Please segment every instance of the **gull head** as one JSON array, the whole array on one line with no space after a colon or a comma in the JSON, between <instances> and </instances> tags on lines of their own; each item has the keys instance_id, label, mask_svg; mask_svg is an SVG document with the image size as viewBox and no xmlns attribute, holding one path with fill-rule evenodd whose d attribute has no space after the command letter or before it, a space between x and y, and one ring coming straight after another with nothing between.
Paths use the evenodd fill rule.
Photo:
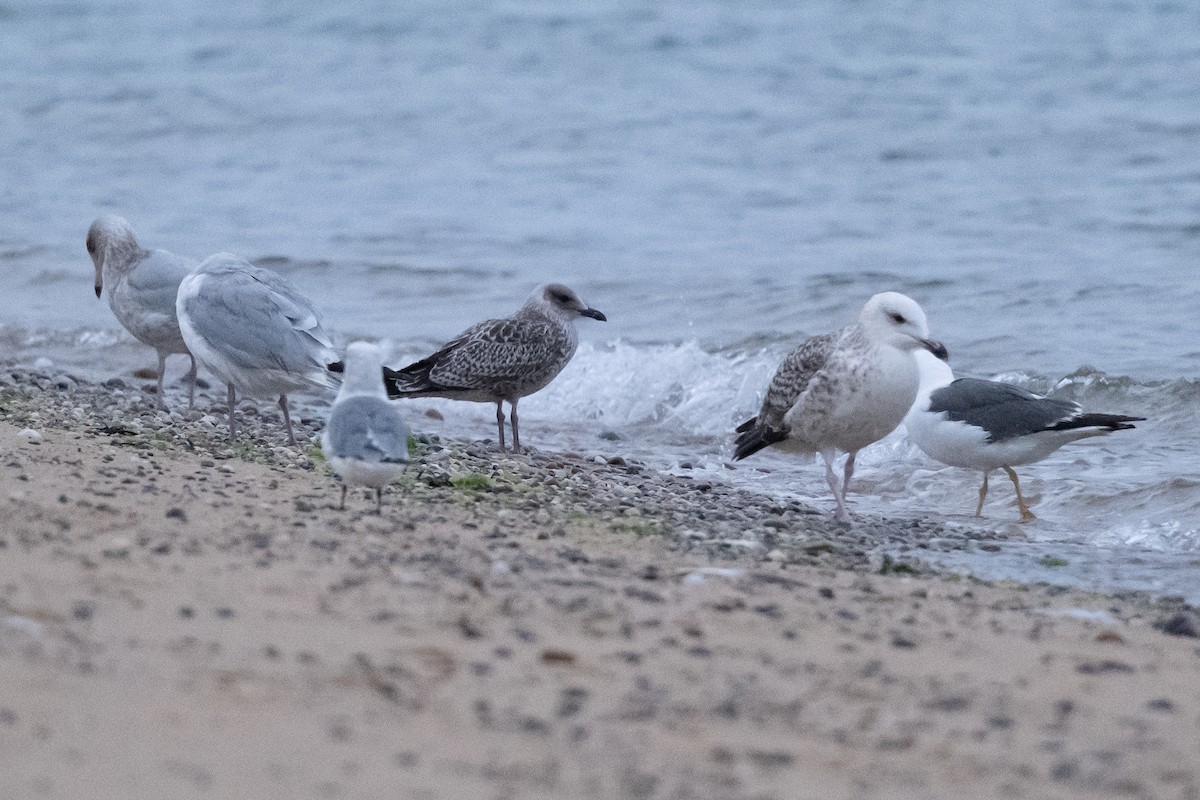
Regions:
<instances>
[{"instance_id":1,"label":"gull head","mask_svg":"<svg viewBox=\"0 0 1200 800\"><path fill-rule=\"evenodd\" d=\"M606 322L606 316L601 312L586 305L573 290L562 284L550 283L538 286L530 296L530 303L555 316L569 320L582 316Z\"/></svg>"},{"instance_id":2,"label":"gull head","mask_svg":"<svg viewBox=\"0 0 1200 800\"><path fill-rule=\"evenodd\" d=\"M945 345L929 338L927 321L924 311L913 299L896 292L884 292L873 296L865 305L860 313L859 322L869 338L876 342L909 351L925 349L939 358L948 357Z\"/></svg>"},{"instance_id":3,"label":"gull head","mask_svg":"<svg viewBox=\"0 0 1200 800\"><path fill-rule=\"evenodd\" d=\"M106 264L112 269L130 263L129 254L137 253L140 249L132 228L126 219L113 214L106 214L96 219L89 228L86 240L86 248L93 262L95 270L95 292L97 297L101 297L103 286L103 272Z\"/></svg>"},{"instance_id":4,"label":"gull head","mask_svg":"<svg viewBox=\"0 0 1200 800\"><path fill-rule=\"evenodd\" d=\"M355 395L368 394L386 397L386 392L383 381L382 360L382 351L377 345L364 341L356 341L349 344L345 353L342 385L339 395Z\"/></svg>"}]
</instances>

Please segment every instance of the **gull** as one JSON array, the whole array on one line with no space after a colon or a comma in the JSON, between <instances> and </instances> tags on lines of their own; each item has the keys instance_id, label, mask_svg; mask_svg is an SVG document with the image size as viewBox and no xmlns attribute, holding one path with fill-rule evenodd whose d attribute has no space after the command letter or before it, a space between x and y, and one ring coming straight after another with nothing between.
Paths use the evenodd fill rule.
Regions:
<instances>
[{"instance_id":1,"label":"gull","mask_svg":"<svg viewBox=\"0 0 1200 800\"><path fill-rule=\"evenodd\" d=\"M100 299L104 288L108 287L108 300L111 310L123 327L139 341L154 348L158 356L156 405L165 410L163 382L167 357L172 354L188 355L192 363L188 373L189 389L189 408L193 406L196 377L196 362L183 339L176 316L175 299L180 282L195 267L196 262L162 250L145 250L140 246L128 221L118 215L108 214L96 219L89 228L85 245L95 267L95 294Z\"/></svg>"},{"instance_id":2,"label":"gull","mask_svg":"<svg viewBox=\"0 0 1200 800\"><path fill-rule=\"evenodd\" d=\"M758 416L743 423L737 429L734 458L738 461L768 446L809 455L820 452L826 466L826 478L836 503L836 520L849 521L846 495L858 450L894 431L910 408L918 390L919 374L914 352L922 349L944 354L945 347L929 338L926 317L920 306L910 298L894 291L874 295L862 308L857 323L834 332L809 338L787 356L771 381ZM837 450L848 454L840 487L833 466Z\"/></svg>"},{"instance_id":3,"label":"gull","mask_svg":"<svg viewBox=\"0 0 1200 800\"><path fill-rule=\"evenodd\" d=\"M517 407L518 400L547 386L569 362L576 351L578 339L574 323L580 316L606 322L605 314L584 304L573 290L559 283L538 285L521 309L507 317L483 321L468 328L428 357L398 370L384 369L389 397L435 396L467 401L496 403L499 448L505 450L503 402L509 402L514 452L520 452Z\"/></svg>"},{"instance_id":4,"label":"gull","mask_svg":"<svg viewBox=\"0 0 1200 800\"><path fill-rule=\"evenodd\" d=\"M372 487L376 490L377 510L382 514L382 488L400 475L408 464L408 428L395 405L388 401L381 374L382 358L378 346L358 340L348 346L344 362L343 380L322 437L322 447L333 470L343 483L340 508L344 510L348 484Z\"/></svg>"},{"instance_id":5,"label":"gull","mask_svg":"<svg viewBox=\"0 0 1200 800\"><path fill-rule=\"evenodd\" d=\"M235 389L252 396L278 396L291 446L296 444L288 408L287 393L314 385L335 389L338 381L326 369L338 357L314 307L291 283L273 271L254 266L238 256L222 252L205 259L181 282L176 302L177 315L184 340L197 360L228 385L229 441L235 438Z\"/></svg>"},{"instance_id":6,"label":"gull","mask_svg":"<svg viewBox=\"0 0 1200 800\"><path fill-rule=\"evenodd\" d=\"M1086 413L1074 402L1043 397L1011 384L971 378L954 379L951 367L942 360L929 355L918 358L921 380L918 396L905 422L909 438L928 456L947 465L980 470L984 474L975 515L981 517L991 471L1000 468L1005 470L1014 485L1021 523L1036 519L1023 497L1017 475L1012 467L1040 461L1068 443L1135 427L1132 423L1146 418L1112 414Z\"/></svg>"}]
</instances>

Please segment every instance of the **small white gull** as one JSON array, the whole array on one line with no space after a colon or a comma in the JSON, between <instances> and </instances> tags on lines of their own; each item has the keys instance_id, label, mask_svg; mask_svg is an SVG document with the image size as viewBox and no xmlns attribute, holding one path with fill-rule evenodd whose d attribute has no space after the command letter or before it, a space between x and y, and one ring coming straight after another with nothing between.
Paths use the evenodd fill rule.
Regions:
<instances>
[{"instance_id":1,"label":"small white gull","mask_svg":"<svg viewBox=\"0 0 1200 800\"><path fill-rule=\"evenodd\" d=\"M190 408L194 403L196 362L183 339L177 319L175 301L179 284L196 265L195 261L161 250L145 250L140 246L128 221L118 215L108 214L96 219L89 228L85 245L95 267L95 292L98 299L107 287L109 307L121 325L139 341L154 348L158 356L157 379L157 405L165 410L163 382L167 357L172 354L188 355L192 363L188 375Z\"/></svg>"},{"instance_id":2,"label":"small white gull","mask_svg":"<svg viewBox=\"0 0 1200 800\"><path fill-rule=\"evenodd\" d=\"M507 317L480 322L464 331L430 356L396 371L385 368L389 396L397 397L435 396L467 401L496 403L499 449L505 449L503 402L509 401L514 452L520 452L517 407L518 400L547 386L571 360L577 348L578 338L573 321L582 316L606 322L606 315L583 303L575 292L562 284L552 283L538 286L521 309Z\"/></svg>"},{"instance_id":3,"label":"small white gull","mask_svg":"<svg viewBox=\"0 0 1200 800\"><path fill-rule=\"evenodd\" d=\"M862 308L857 323L834 332L809 338L787 356L771 381L758 416L738 426L734 457L738 461L768 446L805 454L820 453L826 465L826 478L836 503L836 519L844 522L850 519L845 499L858 450L886 436L898 426L913 403L920 382L914 352L921 349L943 354L946 348L929 338L926 317L919 304L903 294L887 292L874 295ZM848 454L840 487L833 466L837 450Z\"/></svg>"},{"instance_id":4,"label":"small white gull","mask_svg":"<svg viewBox=\"0 0 1200 800\"><path fill-rule=\"evenodd\" d=\"M343 381L322 436L322 447L333 470L343 483L340 508L344 509L348 484L375 488L378 512L382 513L382 488L399 476L409 462L408 445L409 431L397 407L387 399L381 372L382 360L379 348L371 343L358 341L349 345L345 355Z\"/></svg>"},{"instance_id":5,"label":"small white gull","mask_svg":"<svg viewBox=\"0 0 1200 800\"><path fill-rule=\"evenodd\" d=\"M282 276L228 253L218 253L204 260L181 282L176 302L179 325L185 341L198 361L228 385L229 441L235 438L235 390L257 397L278 395L290 444L296 445L288 408L287 393L313 386L336 388L338 381L326 368L338 359L313 304Z\"/></svg>"},{"instance_id":6,"label":"small white gull","mask_svg":"<svg viewBox=\"0 0 1200 800\"><path fill-rule=\"evenodd\" d=\"M1014 485L1021 522L1036 519L1023 497L1014 467L1042 460L1069 442L1136 427L1132 424L1145 418L1112 414L1086 413L1074 402L1043 397L1011 384L971 378L955 379L950 365L932 355L918 357L921 383L917 399L905 420L908 436L928 456L947 465L980 470L984 473L975 515L980 518L988 489L988 473L998 468L1004 469Z\"/></svg>"}]
</instances>

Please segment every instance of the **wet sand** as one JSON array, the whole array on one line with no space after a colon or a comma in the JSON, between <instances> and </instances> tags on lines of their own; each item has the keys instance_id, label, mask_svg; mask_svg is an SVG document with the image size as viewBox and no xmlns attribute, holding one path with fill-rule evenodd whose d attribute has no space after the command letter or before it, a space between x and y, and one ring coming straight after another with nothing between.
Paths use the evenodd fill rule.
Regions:
<instances>
[{"instance_id":1,"label":"wet sand","mask_svg":"<svg viewBox=\"0 0 1200 800\"><path fill-rule=\"evenodd\" d=\"M214 389L193 415L159 416L139 386L6 370L0 393L0 796L18 798L737 798L1200 798L1200 642L1196 612L1171 599L1093 594L1044 585L997 584L941 572L900 552L1004 540L988 531L908 519L858 519L848 530L832 524L827 513L643 469L613 453L500 455L481 443L428 441L405 479L387 491L382 517L365 494L353 493L339 512L337 486L316 450L288 448L268 403L246 419L247 441L229 448ZM311 417L299 427L312 436L320 421Z\"/></svg>"}]
</instances>

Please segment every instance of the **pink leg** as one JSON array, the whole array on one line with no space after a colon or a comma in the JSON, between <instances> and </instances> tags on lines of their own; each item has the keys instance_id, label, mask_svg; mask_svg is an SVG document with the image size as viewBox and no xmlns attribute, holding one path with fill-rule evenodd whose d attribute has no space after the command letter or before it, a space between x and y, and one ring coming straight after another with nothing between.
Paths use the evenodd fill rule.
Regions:
<instances>
[{"instance_id":1,"label":"pink leg","mask_svg":"<svg viewBox=\"0 0 1200 800\"><path fill-rule=\"evenodd\" d=\"M232 443L236 439L235 416L235 391L233 386L229 383L227 396L228 402L229 441Z\"/></svg>"},{"instance_id":2,"label":"pink leg","mask_svg":"<svg viewBox=\"0 0 1200 800\"><path fill-rule=\"evenodd\" d=\"M288 438L290 446L296 446L297 442L293 430L290 418L286 394L281 394L278 403L281 408L288 434Z\"/></svg>"},{"instance_id":3,"label":"pink leg","mask_svg":"<svg viewBox=\"0 0 1200 800\"><path fill-rule=\"evenodd\" d=\"M513 438L513 453L521 453L521 448L519 438L518 426L517 403L518 398L511 399L511 411L510 415Z\"/></svg>"},{"instance_id":4,"label":"pink leg","mask_svg":"<svg viewBox=\"0 0 1200 800\"><path fill-rule=\"evenodd\" d=\"M827 482L833 494L836 504L835 519L842 522L849 522L849 516L847 511L833 466L835 451L828 450L821 452L826 468L826 476Z\"/></svg>"},{"instance_id":5,"label":"pink leg","mask_svg":"<svg viewBox=\"0 0 1200 800\"><path fill-rule=\"evenodd\" d=\"M505 421L503 411L503 400L496 400L496 415L498 426L498 442L500 451L505 451Z\"/></svg>"}]
</instances>

